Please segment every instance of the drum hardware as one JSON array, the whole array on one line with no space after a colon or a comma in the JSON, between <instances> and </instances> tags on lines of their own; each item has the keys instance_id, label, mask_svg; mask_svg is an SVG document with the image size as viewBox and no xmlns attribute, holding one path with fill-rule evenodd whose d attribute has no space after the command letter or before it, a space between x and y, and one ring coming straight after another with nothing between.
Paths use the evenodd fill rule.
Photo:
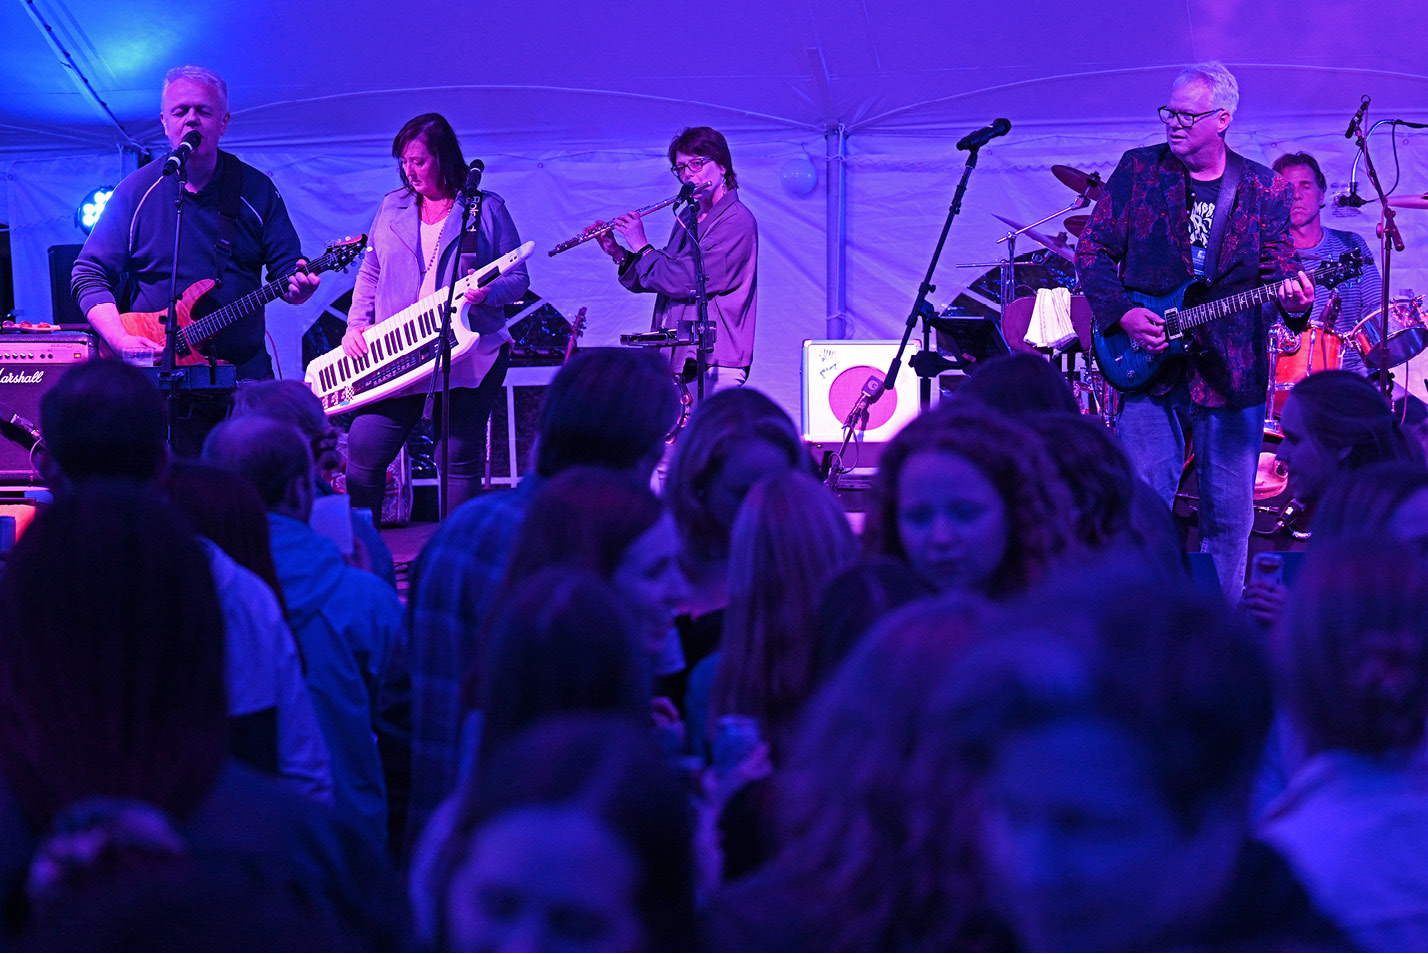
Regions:
<instances>
[{"instance_id":1,"label":"drum hardware","mask_svg":"<svg viewBox=\"0 0 1428 954\"><path fill-rule=\"evenodd\" d=\"M1260 535L1272 535L1281 529L1281 520L1291 500L1288 484L1288 469L1278 458L1276 452L1283 439L1276 424L1264 427L1262 447L1257 464L1254 494L1253 532ZM1199 496L1195 454L1192 442L1187 442L1187 451L1180 482L1175 495L1175 513L1181 517L1198 515Z\"/></svg>"},{"instance_id":2,"label":"drum hardware","mask_svg":"<svg viewBox=\"0 0 1428 954\"><path fill-rule=\"evenodd\" d=\"M1292 387L1313 373L1341 368L1345 340L1332 330L1341 308L1342 300L1335 289L1320 316L1310 320L1303 331L1297 334L1278 321L1271 327L1269 339L1270 377L1266 410L1266 422L1275 422L1282 413L1284 404Z\"/></svg>"},{"instance_id":3,"label":"drum hardware","mask_svg":"<svg viewBox=\"0 0 1428 954\"><path fill-rule=\"evenodd\" d=\"M1046 222L1087 206L1092 200L1083 192L1070 205L1025 226L998 214L996 218L1011 227L1012 231L997 240L997 244L1006 243L1007 248L1006 259L1001 265L1002 275L1000 299L1004 309L1007 304L1016 298L1015 253L1015 241L1020 234L1028 234L1041 245L1074 265L1074 250L1062 234L1053 240L1033 230Z\"/></svg>"},{"instance_id":4,"label":"drum hardware","mask_svg":"<svg viewBox=\"0 0 1428 954\"><path fill-rule=\"evenodd\" d=\"M1082 354L1082 362L1071 375L1071 387L1083 414L1099 416L1103 424L1114 433L1121 403L1121 393L1108 383L1095 363L1093 351L1087 350Z\"/></svg>"},{"instance_id":5,"label":"drum hardware","mask_svg":"<svg viewBox=\"0 0 1428 954\"><path fill-rule=\"evenodd\" d=\"M1398 208L1417 210L1428 210L1428 192L1422 195L1394 196L1389 197L1387 201L1390 206Z\"/></svg>"},{"instance_id":6,"label":"drum hardware","mask_svg":"<svg viewBox=\"0 0 1428 954\"><path fill-rule=\"evenodd\" d=\"M1074 263L1074 246L1067 242L1065 233L1060 233L1054 237L1049 237L1035 229L1036 226L1063 213L1057 212L1031 225L1023 226L1013 219L994 213L995 217L1015 231L997 241L1007 241L1018 235L1024 234L1059 256Z\"/></svg>"},{"instance_id":7,"label":"drum hardware","mask_svg":"<svg viewBox=\"0 0 1428 954\"><path fill-rule=\"evenodd\" d=\"M1088 200L1088 204L1099 201L1104 186L1099 173L1087 173L1070 166L1062 165L1053 165L1051 169L1052 173L1061 183Z\"/></svg>"},{"instance_id":8,"label":"drum hardware","mask_svg":"<svg viewBox=\"0 0 1428 954\"><path fill-rule=\"evenodd\" d=\"M1402 365L1428 349L1428 328L1425 324L1422 308L1423 295L1396 299L1390 302L1387 318L1387 348L1381 347L1384 331L1384 310L1379 308L1363 318L1349 333L1349 340L1364 356L1365 363L1370 367L1378 367L1386 350L1389 367Z\"/></svg>"}]
</instances>

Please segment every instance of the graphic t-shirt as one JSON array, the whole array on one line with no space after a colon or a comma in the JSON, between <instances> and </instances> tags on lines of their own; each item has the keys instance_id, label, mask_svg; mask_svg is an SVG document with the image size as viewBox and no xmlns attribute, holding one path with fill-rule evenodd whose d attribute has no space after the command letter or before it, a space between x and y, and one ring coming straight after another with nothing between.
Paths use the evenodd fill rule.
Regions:
<instances>
[{"instance_id":1,"label":"graphic t-shirt","mask_svg":"<svg viewBox=\"0 0 1428 954\"><path fill-rule=\"evenodd\" d=\"M1189 221L1193 263L1195 274L1203 276L1208 241L1221 184L1222 176L1213 180L1201 181L1190 178L1190 208Z\"/></svg>"}]
</instances>

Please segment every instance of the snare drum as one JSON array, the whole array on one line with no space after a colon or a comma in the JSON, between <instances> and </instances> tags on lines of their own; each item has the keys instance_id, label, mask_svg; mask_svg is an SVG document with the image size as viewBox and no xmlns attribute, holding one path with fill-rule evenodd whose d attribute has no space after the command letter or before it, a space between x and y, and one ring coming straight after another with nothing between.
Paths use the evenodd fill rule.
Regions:
<instances>
[{"instance_id":1,"label":"snare drum","mask_svg":"<svg viewBox=\"0 0 1428 954\"><path fill-rule=\"evenodd\" d=\"M1428 349L1428 329L1425 325L1421 308L1422 298L1406 298L1392 301L1389 306L1388 331L1386 349L1391 367L1401 365ZM1349 340L1363 354L1365 363L1370 368L1379 367L1383 350L1380 346L1383 332L1380 307L1356 324L1350 333Z\"/></svg>"},{"instance_id":2,"label":"snare drum","mask_svg":"<svg viewBox=\"0 0 1428 954\"><path fill-rule=\"evenodd\" d=\"M1276 418L1280 415L1289 392L1296 383L1316 372L1341 369L1344 340L1330 329L1312 324L1297 336L1285 329L1277 329L1281 334L1278 356L1275 363L1273 383L1272 412Z\"/></svg>"}]
</instances>

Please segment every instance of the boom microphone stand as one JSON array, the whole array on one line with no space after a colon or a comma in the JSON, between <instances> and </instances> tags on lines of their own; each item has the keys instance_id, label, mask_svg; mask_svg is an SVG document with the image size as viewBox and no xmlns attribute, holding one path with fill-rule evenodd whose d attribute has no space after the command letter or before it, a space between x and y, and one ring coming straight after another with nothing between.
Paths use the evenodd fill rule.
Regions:
<instances>
[{"instance_id":1,"label":"boom microphone stand","mask_svg":"<svg viewBox=\"0 0 1428 954\"><path fill-rule=\"evenodd\" d=\"M1367 138L1384 120L1365 131L1361 120L1369 102L1365 95L1358 114L1351 124L1350 134L1355 136L1358 148L1364 159L1369 178L1378 196L1382 209L1380 242L1381 262L1381 299L1378 379L1380 387L1387 401L1392 405L1392 395L1389 368L1389 314L1391 279L1391 259L1393 251L1404 251L1405 245L1395 221L1395 210L1390 207L1368 150Z\"/></svg>"},{"instance_id":2,"label":"boom microphone stand","mask_svg":"<svg viewBox=\"0 0 1428 954\"><path fill-rule=\"evenodd\" d=\"M837 452L829 458L829 468L826 482L830 488L836 490L842 466L842 458L858 429L866 429L871 405L877 402L888 389L894 387L910 337L919 320L932 314L933 310L927 298L935 289L932 280L952 224L959 213L971 173L976 166L981 142L972 141L968 147L969 154L925 275L906 322L898 350L884 376L870 375L863 387L860 395L845 419L843 427L843 439ZM962 142L969 142L973 137L969 136Z\"/></svg>"}]
</instances>

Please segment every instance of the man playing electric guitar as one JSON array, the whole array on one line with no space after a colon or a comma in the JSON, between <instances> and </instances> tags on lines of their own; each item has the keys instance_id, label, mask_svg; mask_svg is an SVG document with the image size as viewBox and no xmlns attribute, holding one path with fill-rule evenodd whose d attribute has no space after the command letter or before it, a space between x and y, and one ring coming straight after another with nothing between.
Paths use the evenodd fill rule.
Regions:
<instances>
[{"instance_id":1,"label":"man playing electric guitar","mask_svg":"<svg viewBox=\"0 0 1428 954\"><path fill-rule=\"evenodd\" d=\"M1129 335L1131 347L1157 356L1169 347L1164 318L1131 296L1167 296L1199 274L1208 281L1208 298L1218 299L1276 281L1278 305L1290 325L1302 328L1313 302L1313 283L1303 271L1288 232L1291 189L1269 169L1229 152L1224 138L1238 103L1238 83L1222 64L1211 62L1188 67L1173 81L1169 104L1159 110L1168 143L1125 152L1082 234L1077 249L1078 275L1102 336ZM1267 339L1269 323L1261 307L1220 318L1197 330L1186 355L1169 359L1144 389L1126 394L1116 428L1140 474L1168 504L1172 503L1184 461L1186 426L1193 432L1201 494L1199 525L1202 551L1211 555L1225 593L1238 595L1243 582L1268 379Z\"/></svg>"},{"instance_id":2,"label":"man playing electric guitar","mask_svg":"<svg viewBox=\"0 0 1428 954\"><path fill-rule=\"evenodd\" d=\"M270 278L293 273L284 300L296 304L308 299L319 283L319 277L302 272L299 241L279 192L265 175L217 147L229 121L226 82L206 69L186 65L168 72L161 92L161 122L170 144L176 148L191 131L202 138L187 160L187 187L178 280L179 293L204 278L221 280L201 301L209 311L258 289L264 266ZM122 323L116 301L125 274L133 291L132 311L153 312L167 309L173 253L177 176L161 174L162 163L156 160L128 176L119 184L76 261L72 273L72 291L91 324L113 349L162 349L164 343L131 333ZM239 378L272 378L271 364L264 345L265 323L260 307L201 345L204 353L236 365ZM229 252L220 251L226 233Z\"/></svg>"}]
</instances>

